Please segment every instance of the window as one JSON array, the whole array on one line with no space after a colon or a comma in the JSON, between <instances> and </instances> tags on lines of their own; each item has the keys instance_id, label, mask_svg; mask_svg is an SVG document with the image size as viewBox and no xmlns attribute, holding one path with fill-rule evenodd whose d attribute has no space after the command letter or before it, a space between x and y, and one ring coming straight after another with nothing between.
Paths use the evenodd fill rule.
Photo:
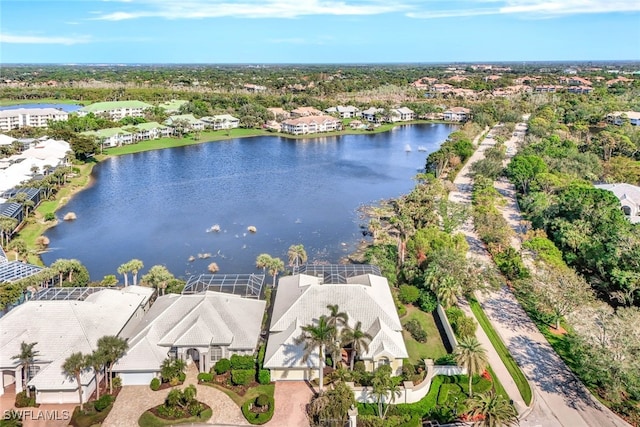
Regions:
<instances>
[{"instance_id":1,"label":"window","mask_svg":"<svg viewBox=\"0 0 640 427\"><path fill-rule=\"evenodd\" d=\"M386 365L390 365L390 362L388 358L384 357L383 357L378 360L378 367Z\"/></svg>"},{"instance_id":2,"label":"window","mask_svg":"<svg viewBox=\"0 0 640 427\"><path fill-rule=\"evenodd\" d=\"M172 359L173 360L177 359L177 347L171 347L168 353L168 357Z\"/></svg>"},{"instance_id":3,"label":"window","mask_svg":"<svg viewBox=\"0 0 640 427\"><path fill-rule=\"evenodd\" d=\"M216 362L222 358L222 355L223 351L222 347L216 346L210 348L211 362Z\"/></svg>"}]
</instances>

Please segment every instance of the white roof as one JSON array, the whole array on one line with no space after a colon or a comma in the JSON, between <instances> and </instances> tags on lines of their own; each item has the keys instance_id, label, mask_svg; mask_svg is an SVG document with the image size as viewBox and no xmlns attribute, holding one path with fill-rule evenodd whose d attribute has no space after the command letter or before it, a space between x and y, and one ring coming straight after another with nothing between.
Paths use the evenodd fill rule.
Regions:
<instances>
[{"instance_id":1,"label":"white roof","mask_svg":"<svg viewBox=\"0 0 640 427\"><path fill-rule=\"evenodd\" d=\"M228 346L229 349L255 349L258 342L266 301L245 298L231 294L208 291L204 293L184 295L171 294L159 297L135 330L130 334L129 350L113 369L118 372L125 371L158 370L171 347L208 347L212 345Z\"/></svg>"},{"instance_id":2,"label":"white roof","mask_svg":"<svg viewBox=\"0 0 640 427\"><path fill-rule=\"evenodd\" d=\"M53 108L20 108L16 109L0 110L0 117L13 117L23 115L36 115L40 116L53 115L64 115L68 116L67 112Z\"/></svg>"},{"instance_id":3,"label":"white roof","mask_svg":"<svg viewBox=\"0 0 640 427\"><path fill-rule=\"evenodd\" d=\"M7 135L1 134L0 135L0 145L9 145L16 141L16 138L13 138Z\"/></svg>"},{"instance_id":4,"label":"white roof","mask_svg":"<svg viewBox=\"0 0 640 427\"><path fill-rule=\"evenodd\" d=\"M631 222L636 223L640 222L640 216L638 216L638 212L640 209L640 187L625 183L615 183L613 184L606 184L594 185L597 188L610 191L621 201L621 205L633 208L632 216L628 218Z\"/></svg>"},{"instance_id":5,"label":"white roof","mask_svg":"<svg viewBox=\"0 0 640 427\"><path fill-rule=\"evenodd\" d=\"M402 114L410 114L415 112L407 107L401 107L394 110Z\"/></svg>"},{"instance_id":6,"label":"white roof","mask_svg":"<svg viewBox=\"0 0 640 427\"><path fill-rule=\"evenodd\" d=\"M35 350L40 353L34 362L42 368L28 384L40 390L75 390L78 386L62 372L62 366L66 358L74 352L90 353L94 351L99 338L109 335L118 335L142 303L147 297L126 288L124 290L108 289L95 293L83 301L71 300L59 301L35 300L27 302L15 308L0 319L0 367L12 369L18 366L19 362L11 357L18 354L22 342L31 343L36 342ZM82 384L88 384L92 379L92 374L86 371L82 376Z\"/></svg>"},{"instance_id":7,"label":"white roof","mask_svg":"<svg viewBox=\"0 0 640 427\"><path fill-rule=\"evenodd\" d=\"M384 110L381 108L379 108L371 107L367 109L362 111L362 114L365 115L374 115L379 112L383 112Z\"/></svg>"},{"instance_id":8,"label":"white roof","mask_svg":"<svg viewBox=\"0 0 640 427\"><path fill-rule=\"evenodd\" d=\"M347 312L349 319L348 323L352 328L358 321L362 323L362 329L369 332L373 338L369 346L369 352L361 356L366 359L373 358L382 352L386 352L396 358L407 358L408 354L402 336L402 328L389 287L387 280L383 277L371 274L362 275L348 279L346 284L320 284L318 277L302 274L280 278L274 304L264 366L272 368L301 367L311 364L317 366L317 358L311 359L305 365L301 364L304 344L296 345L293 340L301 334L300 326L314 323L323 315L328 315L327 305L338 304L340 311Z\"/></svg>"},{"instance_id":9,"label":"white roof","mask_svg":"<svg viewBox=\"0 0 640 427\"><path fill-rule=\"evenodd\" d=\"M47 139L47 140L39 142L33 146L19 154L17 158L35 158L43 160L47 159L57 159L59 160L64 159L67 154L71 149L70 145L68 142L61 140ZM50 166L56 166L55 164Z\"/></svg>"}]
</instances>

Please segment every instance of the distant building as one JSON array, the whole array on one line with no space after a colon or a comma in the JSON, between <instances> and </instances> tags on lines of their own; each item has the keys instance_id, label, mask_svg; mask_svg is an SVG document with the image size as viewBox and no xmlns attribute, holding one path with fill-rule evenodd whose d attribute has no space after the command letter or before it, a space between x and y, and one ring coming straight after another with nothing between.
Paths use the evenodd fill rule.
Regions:
<instances>
[{"instance_id":1,"label":"distant building","mask_svg":"<svg viewBox=\"0 0 640 427\"><path fill-rule=\"evenodd\" d=\"M342 124L340 120L330 116L310 116L306 117L300 117L283 121L281 125L281 132L297 135L317 133L334 131L342 129Z\"/></svg>"},{"instance_id":2,"label":"distant building","mask_svg":"<svg viewBox=\"0 0 640 427\"><path fill-rule=\"evenodd\" d=\"M453 108L446 110L443 115L443 119L447 121L462 122L466 121L470 118L471 110L467 108L461 107L453 107Z\"/></svg>"},{"instance_id":3,"label":"distant building","mask_svg":"<svg viewBox=\"0 0 640 427\"><path fill-rule=\"evenodd\" d=\"M392 121L410 121L415 119L415 112L407 107L398 107L400 108L395 108L390 111L392 111L391 118Z\"/></svg>"},{"instance_id":4,"label":"distant building","mask_svg":"<svg viewBox=\"0 0 640 427\"><path fill-rule=\"evenodd\" d=\"M566 89L569 93L584 94L588 94L592 92L593 90L594 89L590 86L570 86Z\"/></svg>"},{"instance_id":5,"label":"distant building","mask_svg":"<svg viewBox=\"0 0 640 427\"><path fill-rule=\"evenodd\" d=\"M323 114L320 110L319 110L313 107L300 107L291 111L291 117L295 117L294 118L298 117L319 116Z\"/></svg>"},{"instance_id":6,"label":"distant building","mask_svg":"<svg viewBox=\"0 0 640 427\"><path fill-rule=\"evenodd\" d=\"M244 84L243 87L246 90L250 92L263 92L267 90L267 87L265 86L253 84Z\"/></svg>"},{"instance_id":7,"label":"distant building","mask_svg":"<svg viewBox=\"0 0 640 427\"><path fill-rule=\"evenodd\" d=\"M27 127L35 127L39 128L48 127L48 120L57 121L67 121L69 114L65 111L52 108L20 108L18 109L0 110L0 130L7 131Z\"/></svg>"},{"instance_id":8,"label":"distant building","mask_svg":"<svg viewBox=\"0 0 640 427\"><path fill-rule=\"evenodd\" d=\"M181 107L184 105L188 104L189 101L185 100L172 100L170 101L166 101L162 103L161 103L157 106L163 109L164 109L166 113L171 114L175 114L179 112Z\"/></svg>"},{"instance_id":9,"label":"distant building","mask_svg":"<svg viewBox=\"0 0 640 427\"><path fill-rule=\"evenodd\" d=\"M325 110L326 113L338 115L341 118L345 119L357 117L361 115L360 111L357 107L353 106L337 106L335 107L331 107Z\"/></svg>"},{"instance_id":10,"label":"distant building","mask_svg":"<svg viewBox=\"0 0 640 427\"><path fill-rule=\"evenodd\" d=\"M620 201L621 209L630 222L634 223L640 223L640 187L625 183L616 183L614 184L607 184L595 185L596 188L604 190L611 191Z\"/></svg>"},{"instance_id":11,"label":"distant building","mask_svg":"<svg viewBox=\"0 0 640 427\"><path fill-rule=\"evenodd\" d=\"M117 121L125 117L143 117L145 110L152 108L154 106L144 102L132 100L133 101L112 101L95 103L84 107L78 110L78 116L85 116L90 113L97 115L107 114L112 120Z\"/></svg>"},{"instance_id":12,"label":"distant building","mask_svg":"<svg viewBox=\"0 0 640 427\"><path fill-rule=\"evenodd\" d=\"M163 123L175 129L180 128L184 128L184 130L191 131L191 130L200 131L205 128L205 123L201 120L197 119L193 114L184 114L180 115L172 115Z\"/></svg>"},{"instance_id":13,"label":"distant building","mask_svg":"<svg viewBox=\"0 0 640 427\"><path fill-rule=\"evenodd\" d=\"M222 115L218 115L203 117L200 120L205 123L205 126L214 130L230 129L239 127L240 121L239 119L228 114L224 114Z\"/></svg>"},{"instance_id":14,"label":"distant building","mask_svg":"<svg viewBox=\"0 0 640 427\"><path fill-rule=\"evenodd\" d=\"M291 117L291 116L290 112L278 107L271 107L266 109L272 114L274 119L277 120L281 120L286 119Z\"/></svg>"},{"instance_id":15,"label":"distant building","mask_svg":"<svg viewBox=\"0 0 640 427\"><path fill-rule=\"evenodd\" d=\"M622 125L626 118L632 126L640 126L640 112L631 111L627 111L623 112L617 111L619 112L614 112L607 115L606 118L607 122L617 125Z\"/></svg>"}]
</instances>

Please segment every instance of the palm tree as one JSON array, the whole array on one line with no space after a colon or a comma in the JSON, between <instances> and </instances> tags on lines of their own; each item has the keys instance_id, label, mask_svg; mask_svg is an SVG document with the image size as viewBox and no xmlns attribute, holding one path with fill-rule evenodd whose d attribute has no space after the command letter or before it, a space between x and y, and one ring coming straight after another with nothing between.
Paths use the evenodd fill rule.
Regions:
<instances>
[{"instance_id":1,"label":"palm tree","mask_svg":"<svg viewBox=\"0 0 640 427\"><path fill-rule=\"evenodd\" d=\"M123 339L113 336L104 336L97 340L97 351L104 355L105 359L105 364L107 368L107 375L109 383L109 388L111 395L113 392L112 369L114 364L125 354L128 348L127 342Z\"/></svg>"},{"instance_id":2,"label":"palm tree","mask_svg":"<svg viewBox=\"0 0 640 427\"><path fill-rule=\"evenodd\" d=\"M340 330L347 327L348 317L347 312L340 312L337 304L330 304L326 306L329 309L330 313L327 319L328 326L333 328L334 332L330 347L331 349L332 365L335 370L337 364L337 360L340 355L342 348L338 335Z\"/></svg>"},{"instance_id":3,"label":"palm tree","mask_svg":"<svg viewBox=\"0 0 640 427\"><path fill-rule=\"evenodd\" d=\"M266 269L271 262L272 258L269 254L263 253L264 254L259 254L256 259L256 267L258 268L262 268L264 274L266 271Z\"/></svg>"},{"instance_id":4,"label":"palm tree","mask_svg":"<svg viewBox=\"0 0 640 427\"><path fill-rule=\"evenodd\" d=\"M288 250L289 265L297 267L301 264L305 263L307 260L307 254L302 243L297 245L291 245Z\"/></svg>"},{"instance_id":5,"label":"palm tree","mask_svg":"<svg viewBox=\"0 0 640 427\"><path fill-rule=\"evenodd\" d=\"M373 338L369 333L362 330L362 322L358 321L354 328L350 328L343 330L342 337L343 343L352 345L352 350L350 360L350 370L353 371L356 356L369 351L369 344Z\"/></svg>"},{"instance_id":6,"label":"palm tree","mask_svg":"<svg viewBox=\"0 0 640 427\"><path fill-rule=\"evenodd\" d=\"M86 362L85 357L81 352L77 352L71 354L65 361L62 367L64 373L68 376L75 379L78 387L80 410L83 411L83 403L81 377L82 372L86 369Z\"/></svg>"},{"instance_id":7,"label":"palm tree","mask_svg":"<svg viewBox=\"0 0 640 427\"><path fill-rule=\"evenodd\" d=\"M457 281L449 275L445 275L440 282L437 287L436 291L436 295L440 303L446 308L450 307L457 303L457 299L461 292L461 288Z\"/></svg>"},{"instance_id":8,"label":"palm tree","mask_svg":"<svg viewBox=\"0 0 640 427\"><path fill-rule=\"evenodd\" d=\"M23 390L26 390L27 397L30 397L30 392L27 386L29 380L30 367L33 363L35 358L39 355L39 351L38 351L33 348L37 345L37 342L30 343L28 344L23 341L20 346L20 353L11 357L13 358L11 359L18 360L22 368L22 372Z\"/></svg>"},{"instance_id":9,"label":"palm tree","mask_svg":"<svg viewBox=\"0 0 640 427\"><path fill-rule=\"evenodd\" d=\"M302 326L302 334L294 340L296 346L304 342L304 354L302 360L304 364L311 355L318 351L319 375L319 393L321 394L323 390L323 379L325 355L325 350L326 346L331 344L332 339L334 333L334 329L328 325L326 316L321 316L318 321L317 325L314 324Z\"/></svg>"},{"instance_id":10,"label":"palm tree","mask_svg":"<svg viewBox=\"0 0 640 427\"><path fill-rule=\"evenodd\" d=\"M0 245L6 246L7 245L12 234L19 222L14 218L4 217L0 217Z\"/></svg>"},{"instance_id":11,"label":"palm tree","mask_svg":"<svg viewBox=\"0 0 640 427\"><path fill-rule=\"evenodd\" d=\"M127 263L129 271L131 271L133 276L133 285L136 286L137 284L137 276L139 271L143 268L144 268L144 265L142 261L138 259L132 259Z\"/></svg>"},{"instance_id":12,"label":"palm tree","mask_svg":"<svg viewBox=\"0 0 640 427\"><path fill-rule=\"evenodd\" d=\"M273 279L273 285L271 286L275 287L276 285L276 280L277 276L280 271L284 271L284 262L279 258L272 258L268 266L267 267L269 274L272 275Z\"/></svg>"},{"instance_id":13,"label":"palm tree","mask_svg":"<svg viewBox=\"0 0 640 427\"><path fill-rule=\"evenodd\" d=\"M150 285L158 290L162 290L161 294L163 295L169 281L175 278L164 265L155 265L150 268L148 273L143 276L142 277L141 281L143 285Z\"/></svg>"},{"instance_id":14,"label":"palm tree","mask_svg":"<svg viewBox=\"0 0 640 427\"><path fill-rule=\"evenodd\" d=\"M85 357L85 363L87 368L91 368L93 370L96 386L96 399L100 399L100 380L99 376L106 363L106 356L97 350L92 353L86 356Z\"/></svg>"},{"instance_id":15,"label":"palm tree","mask_svg":"<svg viewBox=\"0 0 640 427\"><path fill-rule=\"evenodd\" d=\"M391 369L389 365L384 365L377 369L372 380L372 395L376 398L376 402L378 406L378 414L381 419L385 419L390 406L401 393L398 383L391 378Z\"/></svg>"},{"instance_id":16,"label":"palm tree","mask_svg":"<svg viewBox=\"0 0 640 427\"><path fill-rule=\"evenodd\" d=\"M486 351L479 342L476 337L469 337L461 338L455 352L455 360L458 365L464 368L466 368L469 381L469 396L473 397L472 383L473 375L480 375L486 368L488 364L488 360Z\"/></svg>"},{"instance_id":17,"label":"palm tree","mask_svg":"<svg viewBox=\"0 0 640 427\"><path fill-rule=\"evenodd\" d=\"M118 267L117 272L118 274L122 274L124 277L124 286L127 287L128 285L128 274L131 270L129 263L124 263Z\"/></svg>"},{"instance_id":18,"label":"palm tree","mask_svg":"<svg viewBox=\"0 0 640 427\"><path fill-rule=\"evenodd\" d=\"M8 249L13 250L16 254L16 259L21 258L26 262L28 254L28 249L26 243L23 239L16 238L9 243Z\"/></svg>"},{"instance_id":19,"label":"palm tree","mask_svg":"<svg viewBox=\"0 0 640 427\"><path fill-rule=\"evenodd\" d=\"M471 419L480 419L474 422L473 426L484 427L513 426L519 425L518 414L514 407L505 399L501 396L496 394L493 390L475 396L467 401L468 409L468 414Z\"/></svg>"}]
</instances>

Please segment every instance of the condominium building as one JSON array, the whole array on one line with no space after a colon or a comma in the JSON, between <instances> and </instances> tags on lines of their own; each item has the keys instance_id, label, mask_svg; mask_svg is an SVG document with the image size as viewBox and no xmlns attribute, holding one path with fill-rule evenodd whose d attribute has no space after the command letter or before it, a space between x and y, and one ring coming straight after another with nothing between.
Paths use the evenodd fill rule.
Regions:
<instances>
[{"instance_id":1,"label":"condominium building","mask_svg":"<svg viewBox=\"0 0 640 427\"><path fill-rule=\"evenodd\" d=\"M153 106L144 102L133 100L135 101L116 101L95 103L84 107L77 111L79 116L84 116L90 113L97 115L107 114L112 120L119 120L125 117L144 117L144 111L153 107Z\"/></svg>"},{"instance_id":2,"label":"condominium building","mask_svg":"<svg viewBox=\"0 0 640 427\"><path fill-rule=\"evenodd\" d=\"M64 111L52 108L21 108L17 109L0 110L0 130L6 131L26 127L47 127L49 120L59 121L60 120L68 120L68 113Z\"/></svg>"}]
</instances>

